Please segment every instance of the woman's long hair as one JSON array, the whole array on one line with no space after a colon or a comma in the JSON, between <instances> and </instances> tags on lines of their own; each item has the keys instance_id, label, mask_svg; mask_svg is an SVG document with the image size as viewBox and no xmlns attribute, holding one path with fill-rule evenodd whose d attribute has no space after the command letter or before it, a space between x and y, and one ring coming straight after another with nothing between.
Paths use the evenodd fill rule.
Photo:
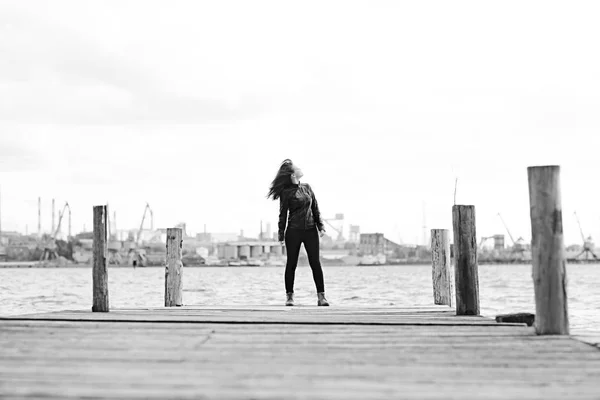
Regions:
<instances>
[{"instance_id":1,"label":"woman's long hair","mask_svg":"<svg viewBox=\"0 0 600 400\"><path fill-rule=\"evenodd\" d=\"M281 195L285 187L291 185L291 176L294 172L292 160L287 159L282 162L276 175L271 184L267 197L276 200L281 197Z\"/></svg>"}]
</instances>

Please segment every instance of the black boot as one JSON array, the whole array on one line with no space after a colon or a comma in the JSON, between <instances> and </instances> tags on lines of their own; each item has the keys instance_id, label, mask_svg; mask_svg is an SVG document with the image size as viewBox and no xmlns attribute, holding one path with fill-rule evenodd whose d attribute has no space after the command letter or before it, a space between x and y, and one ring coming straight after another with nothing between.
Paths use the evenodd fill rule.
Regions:
<instances>
[{"instance_id":1,"label":"black boot","mask_svg":"<svg viewBox=\"0 0 600 400\"><path fill-rule=\"evenodd\" d=\"M287 295L287 299L285 305L288 306L294 306L294 293L292 292L285 294Z\"/></svg>"},{"instance_id":2,"label":"black boot","mask_svg":"<svg viewBox=\"0 0 600 400\"><path fill-rule=\"evenodd\" d=\"M318 306L329 306L329 304L326 298L325 297L325 293L323 292L319 292L317 293L318 297Z\"/></svg>"}]
</instances>

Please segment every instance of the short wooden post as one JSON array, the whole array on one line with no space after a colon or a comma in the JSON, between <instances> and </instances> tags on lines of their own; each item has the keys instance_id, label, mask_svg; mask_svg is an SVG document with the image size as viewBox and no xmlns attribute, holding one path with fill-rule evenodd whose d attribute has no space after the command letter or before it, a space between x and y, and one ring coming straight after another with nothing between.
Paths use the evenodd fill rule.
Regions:
<instances>
[{"instance_id":1,"label":"short wooden post","mask_svg":"<svg viewBox=\"0 0 600 400\"><path fill-rule=\"evenodd\" d=\"M166 256L165 285L165 307L182 306L182 281L183 265L181 260L182 258L182 228L167 228Z\"/></svg>"},{"instance_id":2,"label":"short wooden post","mask_svg":"<svg viewBox=\"0 0 600 400\"><path fill-rule=\"evenodd\" d=\"M454 248L455 272L456 304L456 315L480 315L479 296L478 265L477 260L477 248L475 214L475 207L471 205L454 205L452 209L453 215Z\"/></svg>"},{"instance_id":3,"label":"short wooden post","mask_svg":"<svg viewBox=\"0 0 600 400\"><path fill-rule=\"evenodd\" d=\"M108 280L107 271L107 206L94 206L93 211L93 300L92 312L109 312Z\"/></svg>"},{"instance_id":4,"label":"short wooden post","mask_svg":"<svg viewBox=\"0 0 600 400\"><path fill-rule=\"evenodd\" d=\"M449 239L449 231L446 229L431 229L432 273L434 304L445 305L452 306L452 298L453 294L451 268L450 246Z\"/></svg>"},{"instance_id":5,"label":"short wooden post","mask_svg":"<svg viewBox=\"0 0 600 400\"><path fill-rule=\"evenodd\" d=\"M560 166L555 166L528 167L528 174L531 224L532 230L532 267L536 307L535 327L538 334L543 335L551 334L568 335L569 331L566 284L566 274L560 186Z\"/></svg>"}]
</instances>

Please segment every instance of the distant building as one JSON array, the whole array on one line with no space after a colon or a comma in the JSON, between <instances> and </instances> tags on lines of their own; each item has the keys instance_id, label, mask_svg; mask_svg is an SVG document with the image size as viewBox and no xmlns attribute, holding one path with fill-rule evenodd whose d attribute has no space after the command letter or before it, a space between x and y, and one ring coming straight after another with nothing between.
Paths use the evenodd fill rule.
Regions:
<instances>
[{"instance_id":1,"label":"distant building","mask_svg":"<svg viewBox=\"0 0 600 400\"><path fill-rule=\"evenodd\" d=\"M358 225L350 225L349 228L349 241L355 243L360 241L360 226Z\"/></svg>"},{"instance_id":2,"label":"distant building","mask_svg":"<svg viewBox=\"0 0 600 400\"><path fill-rule=\"evenodd\" d=\"M227 242L238 241L239 237L238 233L201 233L196 236L197 240L214 243L220 243Z\"/></svg>"},{"instance_id":3,"label":"distant building","mask_svg":"<svg viewBox=\"0 0 600 400\"><path fill-rule=\"evenodd\" d=\"M366 233L364 234L360 234L359 251L361 255L370 255L385 254L386 248L386 240L383 233Z\"/></svg>"},{"instance_id":4,"label":"distant building","mask_svg":"<svg viewBox=\"0 0 600 400\"><path fill-rule=\"evenodd\" d=\"M358 250L361 255L377 255L379 254L392 255L398 252L405 247L385 238L383 233L370 233L362 234L361 232L360 237Z\"/></svg>"},{"instance_id":5,"label":"distant building","mask_svg":"<svg viewBox=\"0 0 600 400\"><path fill-rule=\"evenodd\" d=\"M497 235L493 235L494 245L494 249L497 250L503 250L505 247L505 239L504 235L500 234L495 234Z\"/></svg>"},{"instance_id":6,"label":"distant building","mask_svg":"<svg viewBox=\"0 0 600 400\"><path fill-rule=\"evenodd\" d=\"M165 243L166 239L166 230L161 229L151 230L143 229L142 232L136 232L136 237L138 233L139 233L139 240L142 242L160 242Z\"/></svg>"},{"instance_id":7,"label":"distant building","mask_svg":"<svg viewBox=\"0 0 600 400\"><path fill-rule=\"evenodd\" d=\"M180 224L175 225L175 228L179 228L182 229L182 236L185 237L183 238L188 237L187 226L188 225L184 222L178 223Z\"/></svg>"},{"instance_id":8,"label":"distant building","mask_svg":"<svg viewBox=\"0 0 600 400\"><path fill-rule=\"evenodd\" d=\"M219 243L217 247L217 252L218 258L228 260L236 259L245 260L252 258L255 259L266 258L278 258L282 256L284 249L280 244L269 241L234 241L236 242Z\"/></svg>"},{"instance_id":9,"label":"distant building","mask_svg":"<svg viewBox=\"0 0 600 400\"><path fill-rule=\"evenodd\" d=\"M0 244L7 245L11 242L16 241L14 240L18 240L23 236L19 233L14 231L3 231L1 232L0 233Z\"/></svg>"},{"instance_id":10,"label":"distant building","mask_svg":"<svg viewBox=\"0 0 600 400\"><path fill-rule=\"evenodd\" d=\"M204 233L198 233L196 236L196 240L200 241L201 242L211 242L211 234L206 232L202 232Z\"/></svg>"}]
</instances>

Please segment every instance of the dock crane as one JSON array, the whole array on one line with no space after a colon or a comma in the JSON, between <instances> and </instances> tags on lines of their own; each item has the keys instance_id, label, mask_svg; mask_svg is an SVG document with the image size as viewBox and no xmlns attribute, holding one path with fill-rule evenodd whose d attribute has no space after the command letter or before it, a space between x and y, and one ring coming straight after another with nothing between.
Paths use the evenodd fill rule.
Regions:
<instances>
[{"instance_id":1,"label":"dock crane","mask_svg":"<svg viewBox=\"0 0 600 400\"><path fill-rule=\"evenodd\" d=\"M147 261L145 252L140 248L142 243L141 238L142 233L147 214L149 213L150 219L151 230L155 229L154 228L153 212L151 208L147 202L146 203L145 207L139 229L135 238L134 239L134 247L129 249L129 256L131 263L134 268L137 266L144 267Z\"/></svg>"},{"instance_id":2,"label":"dock crane","mask_svg":"<svg viewBox=\"0 0 600 400\"><path fill-rule=\"evenodd\" d=\"M46 261L55 260L59 258L59 247L57 243L57 237L61 229L62 221L68 209L68 239L72 238L71 237L71 209L69 203L65 202L63 209L59 212L59 216L58 223L55 229L51 234L49 239L45 242L44 247L39 261Z\"/></svg>"},{"instance_id":3,"label":"dock crane","mask_svg":"<svg viewBox=\"0 0 600 400\"><path fill-rule=\"evenodd\" d=\"M591 235L588 235L588 238L586 239L581 226L580 221L576 212L574 212L574 215L578 224L578 225L583 243L583 250L574 258L578 258L585 253L585 259L588 260L590 253L594 258L594 259L598 260L598 258L594 252L594 243Z\"/></svg>"},{"instance_id":4,"label":"dock crane","mask_svg":"<svg viewBox=\"0 0 600 400\"><path fill-rule=\"evenodd\" d=\"M70 206L68 202L65 202L65 204L62 209L59 213L59 217L57 226L55 231L53 234L53 240L55 240L58 234L61 230L61 224L66 211L68 210L68 236L66 237L70 238L71 236L71 210Z\"/></svg>"},{"instance_id":5,"label":"dock crane","mask_svg":"<svg viewBox=\"0 0 600 400\"><path fill-rule=\"evenodd\" d=\"M523 243L523 239L524 238L520 237L515 241L507 225L502 217L500 213L497 213L498 216L502 222L507 232L510 239L513 244L512 251L516 253L518 253L522 256L525 249L524 248Z\"/></svg>"},{"instance_id":6,"label":"dock crane","mask_svg":"<svg viewBox=\"0 0 600 400\"><path fill-rule=\"evenodd\" d=\"M122 257L120 253L121 244L118 238L116 227L116 212L115 210L113 220L110 216L110 213L108 213L107 218L107 228L108 246L107 244L108 251L107 264L121 265L122 261ZM107 211L109 210L108 201L106 205Z\"/></svg>"},{"instance_id":7,"label":"dock crane","mask_svg":"<svg viewBox=\"0 0 600 400\"><path fill-rule=\"evenodd\" d=\"M323 221L329 225L332 229L338 233L338 235L336 241L341 242L345 241L344 240L343 233L343 226L337 227L330 221L341 221L340 225L341 224L343 224L344 216L343 214L337 214L336 213L335 218L331 219L323 218Z\"/></svg>"},{"instance_id":8,"label":"dock crane","mask_svg":"<svg viewBox=\"0 0 600 400\"><path fill-rule=\"evenodd\" d=\"M136 240L136 244L140 244L141 235L143 230L144 223L146 218L147 212L149 212L150 216L150 225L151 225L150 229L152 230L154 229L153 212L148 203L146 203L146 204L141 222L137 235Z\"/></svg>"}]
</instances>

